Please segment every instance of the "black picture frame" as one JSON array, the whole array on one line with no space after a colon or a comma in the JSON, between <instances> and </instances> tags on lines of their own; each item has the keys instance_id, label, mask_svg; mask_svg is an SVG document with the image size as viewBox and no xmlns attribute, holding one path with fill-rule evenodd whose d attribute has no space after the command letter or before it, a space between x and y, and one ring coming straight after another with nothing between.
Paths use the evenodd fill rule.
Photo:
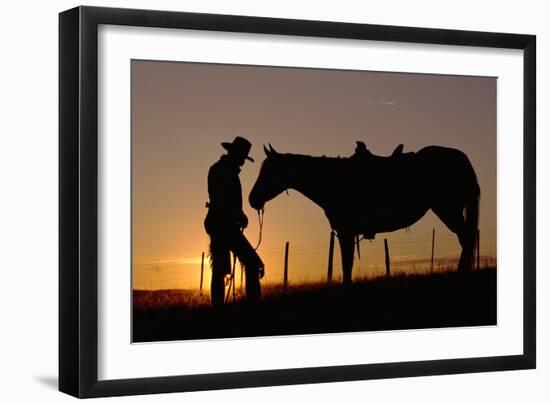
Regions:
<instances>
[{"instance_id":1,"label":"black picture frame","mask_svg":"<svg viewBox=\"0 0 550 404\"><path fill-rule=\"evenodd\" d=\"M143 10L78 7L59 14L59 287L59 391L78 397L96 397L314 383L494 371L535 368L536 364L536 163L535 159L536 85L536 36L525 35L299 20ZM98 372L98 101L98 28L100 24L285 35L382 41L518 49L523 50L524 71L523 110L524 173L523 296L523 354L517 355L474 358L271 370L98 381Z\"/></svg>"}]
</instances>

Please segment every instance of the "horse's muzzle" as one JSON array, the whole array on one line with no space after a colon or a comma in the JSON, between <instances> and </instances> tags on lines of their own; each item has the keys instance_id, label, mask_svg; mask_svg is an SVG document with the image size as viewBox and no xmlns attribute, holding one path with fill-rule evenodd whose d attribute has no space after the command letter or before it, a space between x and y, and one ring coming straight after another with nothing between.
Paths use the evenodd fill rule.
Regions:
<instances>
[{"instance_id":1,"label":"horse's muzzle","mask_svg":"<svg viewBox=\"0 0 550 404\"><path fill-rule=\"evenodd\" d=\"M264 208L264 204L259 202L255 201L254 202L249 200L250 204L253 209L258 210L258 211L263 209Z\"/></svg>"},{"instance_id":2,"label":"horse's muzzle","mask_svg":"<svg viewBox=\"0 0 550 404\"><path fill-rule=\"evenodd\" d=\"M252 208L256 210L260 210L264 208L265 203L264 203L257 198L255 197L254 196L252 192L249 196L249 203Z\"/></svg>"}]
</instances>

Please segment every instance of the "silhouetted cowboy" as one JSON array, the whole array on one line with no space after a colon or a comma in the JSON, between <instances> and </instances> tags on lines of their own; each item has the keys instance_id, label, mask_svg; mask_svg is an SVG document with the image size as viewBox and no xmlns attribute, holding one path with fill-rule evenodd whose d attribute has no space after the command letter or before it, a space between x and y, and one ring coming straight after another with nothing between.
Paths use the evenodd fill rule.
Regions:
<instances>
[{"instance_id":1,"label":"silhouetted cowboy","mask_svg":"<svg viewBox=\"0 0 550 404\"><path fill-rule=\"evenodd\" d=\"M248 219L242 209L242 190L239 177L240 167L244 165L245 160L254 161L249 155L252 143L241 137L237 136L232 143L224 142L220 144L227 150L227 154L221 156L219 160L210 167L208 174L208 185L209 201L206 205L209 209L204 224L206 230L210 237L210 249L212 270L211 293L212 306L221 306L224 302L224 296L225 276L231 273L231 266L230 251L234 253L245 267L246 281L246 296L249 301L259 301L261 294L261 289L259 280L263 274L264 265L261 259L241 231L248 226Z\"/></svg>"}]
</instances>

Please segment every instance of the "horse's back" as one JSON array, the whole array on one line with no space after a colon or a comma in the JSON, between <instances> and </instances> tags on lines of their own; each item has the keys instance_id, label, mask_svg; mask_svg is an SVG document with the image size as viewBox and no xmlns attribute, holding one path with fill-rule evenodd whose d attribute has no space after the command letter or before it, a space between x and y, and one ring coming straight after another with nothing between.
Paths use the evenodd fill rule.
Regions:
<instances>
[{"instance_id":1,"label":"horse's back","mask_svg":"<svg viewBox=\"0 0 550 404\"><path fill-rule=\"evenodd\" d=\"M424 158L428 160L434 161L438 161L447 160L451 164L463 165L465 164L471 167L471 163L466 153L459 149L448 147L440 146L427 146L421 149L416 153L418 157Z\"/></svg>"},{"instance_id":2,"label":"horse's back","mask_svg":"<svg viewBox=\"0 0 550 404\"><path fill-rule=\"evenodd\" d=\"M454 148L439 146L427 146L417 152L418 175L428 180L429 184L435 185L431 189L436 189L440 192L445 192L448 197L456 197L465 193L479 193L479 187L475 171L468 157L463 151Z\"/></svg>"}]
</instances>

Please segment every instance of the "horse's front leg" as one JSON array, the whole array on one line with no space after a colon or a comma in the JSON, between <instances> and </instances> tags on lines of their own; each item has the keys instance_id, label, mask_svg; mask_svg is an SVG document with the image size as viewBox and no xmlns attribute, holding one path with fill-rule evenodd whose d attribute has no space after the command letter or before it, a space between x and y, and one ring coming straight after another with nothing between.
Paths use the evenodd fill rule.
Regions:
<instances>
[{"instance_id":1,"label":"horse's front leg","mask_svg":"<svg viewBox=\"0 0 550 404\"><path fill-rule=\"evenodd\" d=\"M339 244L340 244L342 264L343 276L343 283L346 287L350 285L352 280L352 271L354 256L354 236L355 235L343 232L338 232Z\"/></svg>"}]
</instances>

